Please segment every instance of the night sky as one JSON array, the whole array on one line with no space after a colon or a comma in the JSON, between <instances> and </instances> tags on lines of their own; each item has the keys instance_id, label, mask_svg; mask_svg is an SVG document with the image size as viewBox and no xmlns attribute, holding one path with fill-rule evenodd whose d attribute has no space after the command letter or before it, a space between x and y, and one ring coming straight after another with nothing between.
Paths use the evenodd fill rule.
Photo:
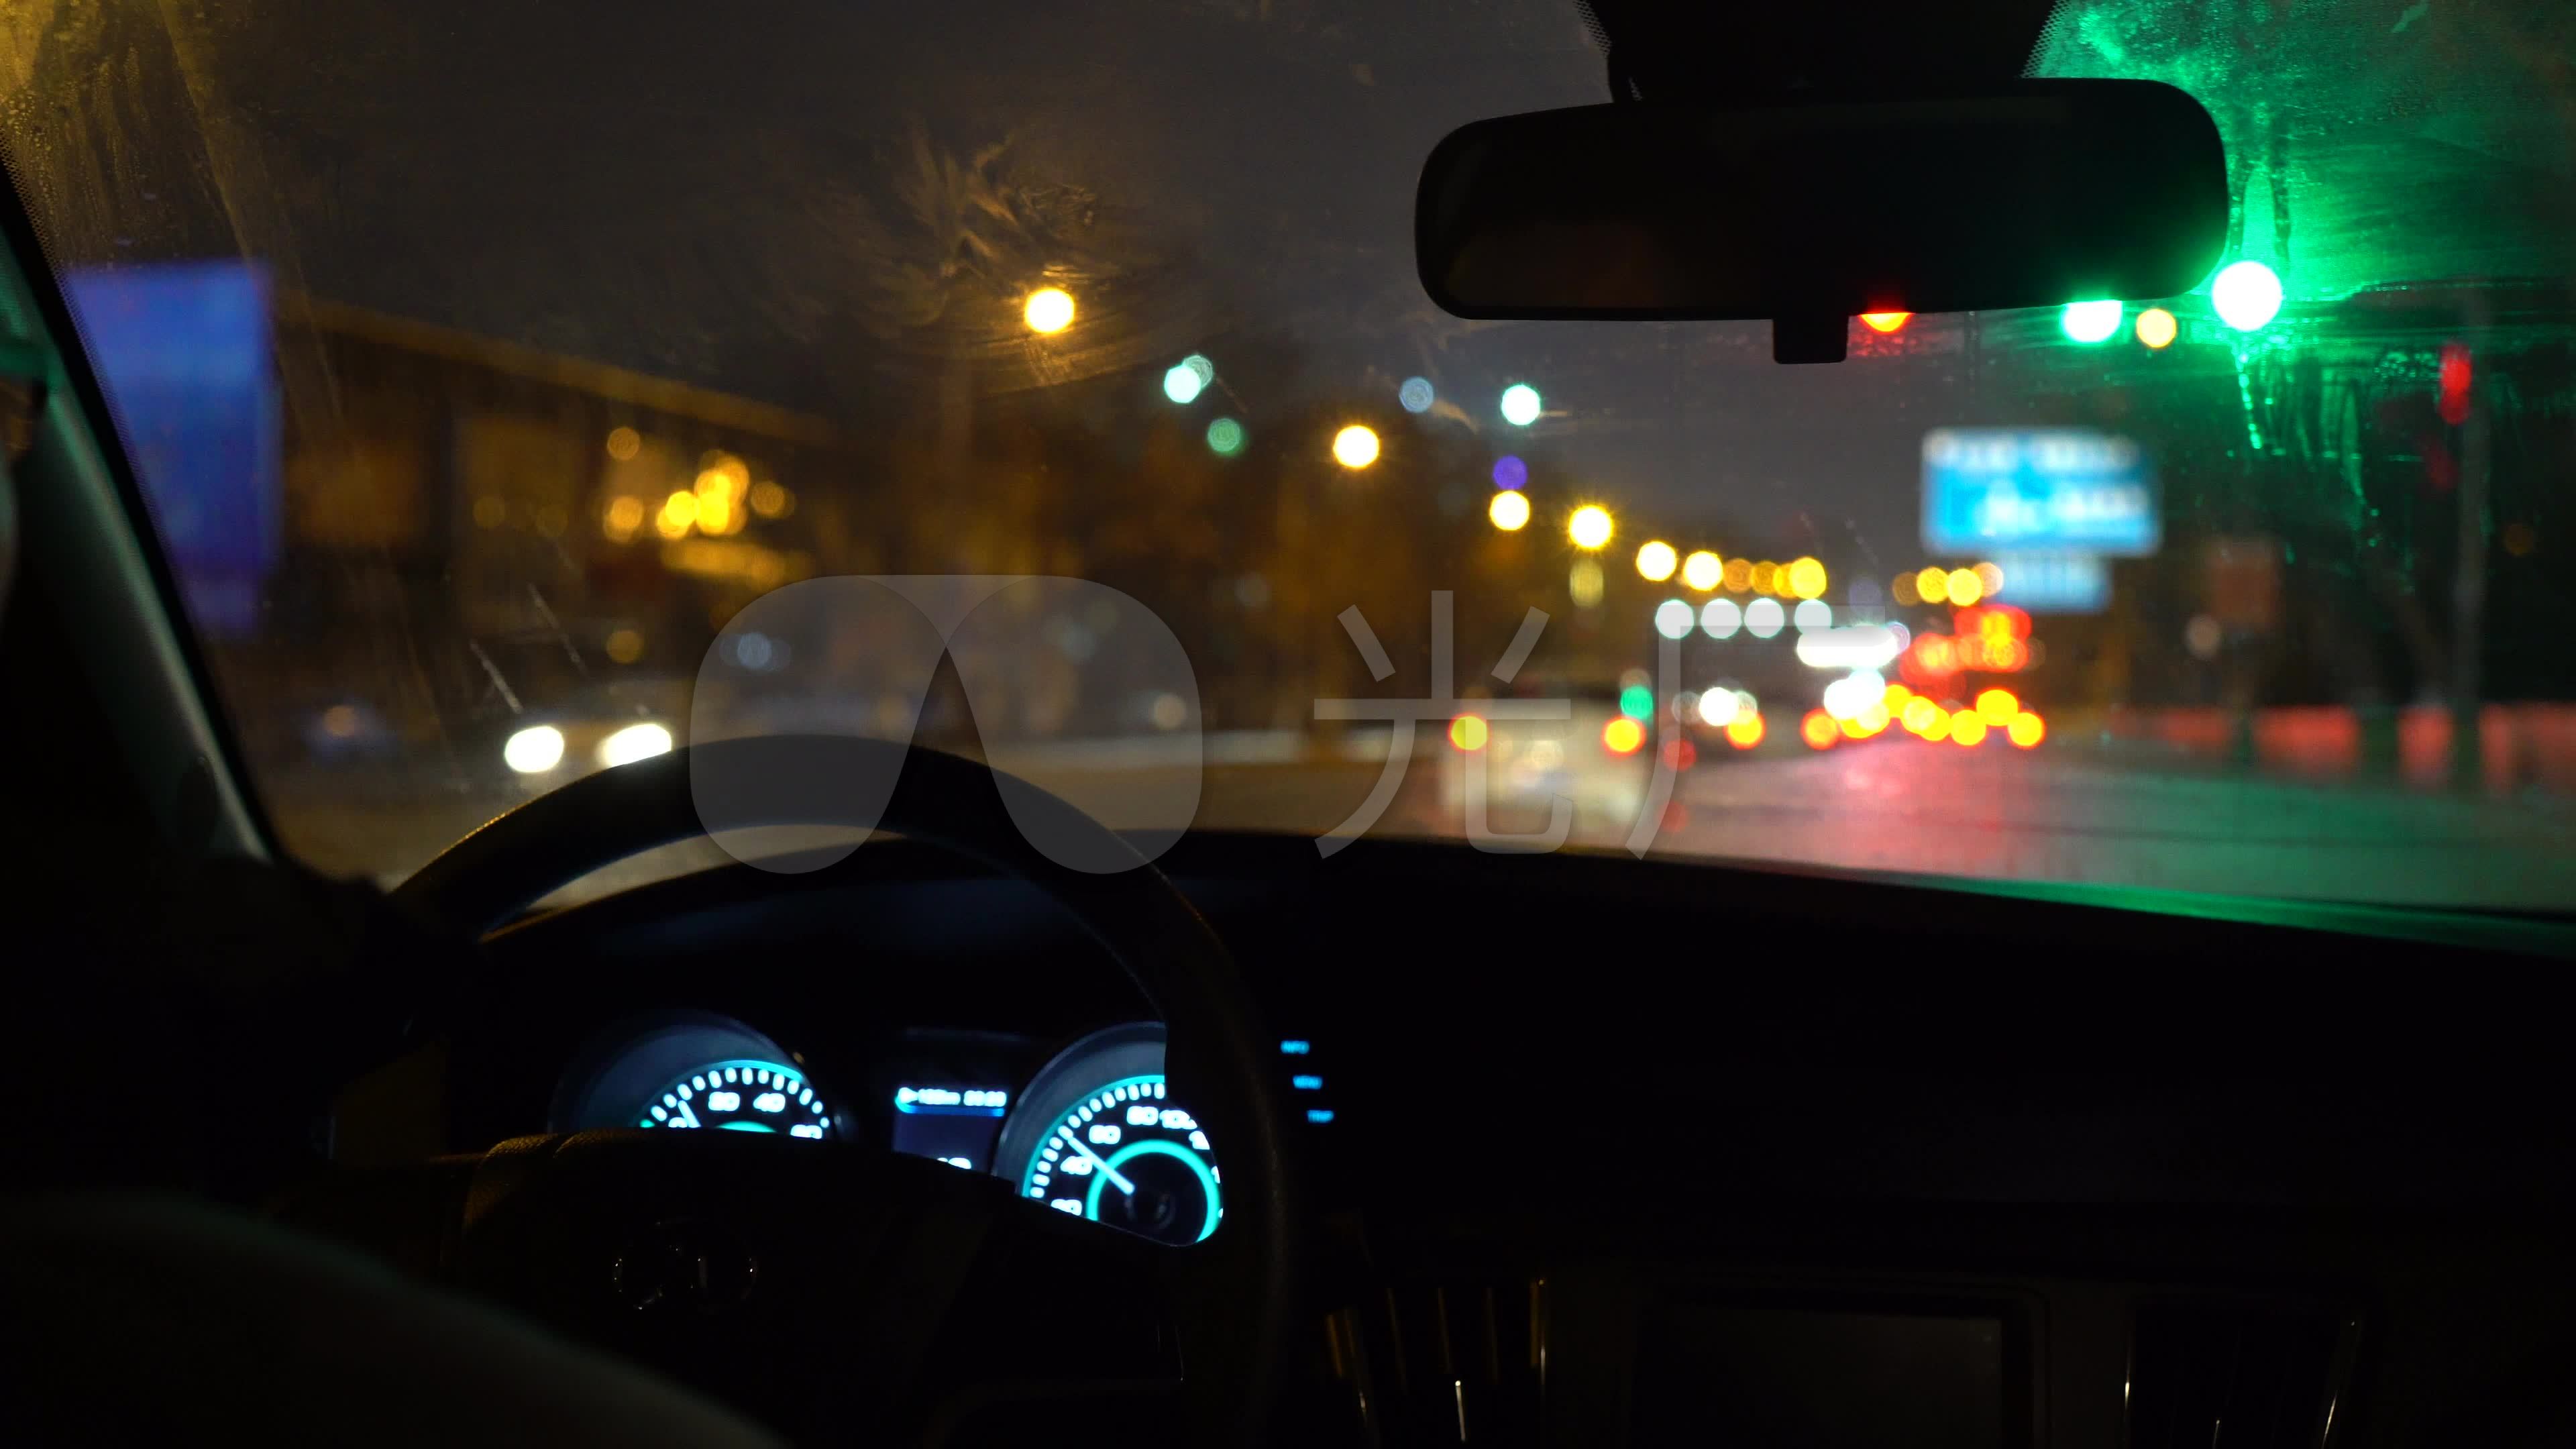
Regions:
<instances>
[{"instance_id":1,"label":"night sky","mask_svg":"<svg viewBox=\"0 0 2576 1449\"><path fill-rule=\"evenodd\" d=\"M1569 0L1007 0L898 8L855 0L586 4L549 0L266 0L195 7L32 0L4 22L11 142L62 257L91 261L247 251L308 292L852 419L883 413L935 366L923 338L979 337L987 363L1021 347L1010 305L1043 267L1069 268L1091 341L1052 358L1053 377L1160 368L1227 335L1284 334L1304 350L1315 388L1385 387L1420 372L1465 411L1453 424L1492 429L1498 389L1523 377L1542 387L1552 413L1534 439L1590 492L1664 520L1727 519L1765 543L1849 540L1894 558L1913 552L1916 441L1930 425L2009 420L2009 399L1967 396L1932 362L1787 369L1769 364L1764 325L1463 324L1430 308L1412 274L1410 212L1420 160L1448 129L1483 116L1606 100L1603 64ZM889 279L951 254L910 221L919 178L978 168L997 188L1050 197L1081 219L1067 247L978 221L1009 244L941 287L941 327ZM2393 43L2415 69L2513 52L2445 9L2402 25ZM2543 178L2569 170L2565 114L2513 102L2508 140ZM2437 96L2416 115L2379 109L2366 118L2435 136L2451 155L2477 156L2482 134ZM2106 52L2153 29L2062 29L2060 65L2101 74ZM2192 53L2122 51L2122 64L2186 80Z\"/></svg>"}]
</instances>

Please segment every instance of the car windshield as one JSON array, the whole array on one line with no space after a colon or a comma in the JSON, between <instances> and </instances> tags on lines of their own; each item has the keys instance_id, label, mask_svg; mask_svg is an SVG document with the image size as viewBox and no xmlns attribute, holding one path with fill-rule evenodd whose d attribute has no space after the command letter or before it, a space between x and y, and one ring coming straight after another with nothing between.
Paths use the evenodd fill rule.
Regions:
<instances>
[{"instance_id":1,"label":"car windshield","mask_svg":"<svg viewBox=\"0 0 2576 1449\"><path fill-rule=\"evenodd\" d=\"M1603 55L1572 0L1366 6L1319 0L995 0L938 6L347 0L21 1L0 13L6 153L119 418L247 763L283 843L323 869L397 881L479 823L546 788L722 733L820 728L982 751L1120 826L1475 837L1481 843L2379 903L2560 910L2571 900L2576 671L2565 560L2576 546L2576 20L2560 0L2346 4L2069 0L2035 42L2030 73L2170 81L2206 104L2227 139L2233 204L2222 265L2192 293L1983 314L1854 318L1844 364L1774 366L1766 325L1462 322L1428 303L1411 258L1413 186L1433 144L1472 119L1608 99Z\"/></svg>"}]
</instances>

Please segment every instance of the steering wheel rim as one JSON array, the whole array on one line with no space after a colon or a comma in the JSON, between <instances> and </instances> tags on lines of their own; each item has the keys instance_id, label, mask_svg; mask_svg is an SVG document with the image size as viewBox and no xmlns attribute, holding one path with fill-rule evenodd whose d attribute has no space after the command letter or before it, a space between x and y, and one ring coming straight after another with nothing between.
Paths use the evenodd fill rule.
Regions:
<instances>
[{"instance_id":1,"label":"steering wheel rim","mask_svg":"<svg viewBox=\"0 0 2576 1449\"><path fill-rule=\"evenodd\" d=\"M709 834L692 791L693 771L770 786L728 797L726 826L787 825L877 828L949 850L1034 885L1062 905L1133 980L1167 1024L1167 1074L1191 1085L1193 1108L1219 1134L1229 1165L1243 1164L1227 1184L1226 1225L1197 1246L1166 1250L1188 1263L1168 1283L1206 1327L1220 1317L1230 1333L1190 1335L1181 1388L1193 1422L1231 1442L1251 1442L1275 1400L1294 1284L1294 1240L1284 1111L1252 1000L1223 942L1169 879L1122 838L1063 799L977 762L921 746L839 736L785 735L702 743L579 779L502 815L448 848L394 892L398 905L482 938L560 885L649 849ZM894 781L879 811L829 789L797 788L795 782L834 778ZM1030 836L1074 844L1086 865L1116 864L1115 870L1071 869L1030 843Z\"/></svg>"}]
</instances>

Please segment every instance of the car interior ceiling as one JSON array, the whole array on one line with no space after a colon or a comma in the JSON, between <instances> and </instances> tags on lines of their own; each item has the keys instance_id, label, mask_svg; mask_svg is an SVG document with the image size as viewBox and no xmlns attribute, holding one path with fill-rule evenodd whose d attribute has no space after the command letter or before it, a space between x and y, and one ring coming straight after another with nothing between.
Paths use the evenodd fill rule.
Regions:
<instances>
[{"instance_id":1,"label":"car interior ceiling","mask_svg":"<svg viewBox=\"0 0 2576 1449\"><path fill-rule=\"evenodd\" d=\"M0 757L11 761L8 945L16 1040L0 1291L0 1420L24 1443L251 1438L297 1443L1244 1442L1347 1444L2532 1445L2576 1442L2576 1167L2557 970L2576 940L2562 918L2217 901L2140 891L1956 889L1926 879L1362 839L1328 856L1297 836L1194 834L1114 889L991 845L999 801L942 796L962 819L793 875L735 863L554 911L528 909L551 885L663 839L679 768L584 781L559 849L502 821L470 860L499 929L227 843L272 840L223 743L183 759L134 703L173 688L210 700L200 661L139 646L173 595L64 311L17 216L9 247L52 350L8 483L18 499L17 570L0 605ZM1196 1281L1000 1225L1024 1202L957 1199L974 1240L912 1231L956 1184L870 1176L810 1189L890 1260L818 1271L793 1325L835 1325L820 1368L749 1308L666 1332L587 1305L641 1250L505 1204L535 1179L493 1144L563 1143L542 1104L613 1019L618 1010L691 1008L798 1029L800 1058L893 1061L948 1019L1051 1044L1159 1016L1237 1090L1202 1113L1276 1149L1229 1158L1227 1252ZM1650 96L1710 32L1690 13L1590 0L1619 82ZM1895 21L1864 34L2013 73L2048 6L2025 2L1982 27ZM1724 58L1824 53L1848 12L1815 7L1728 17ZM1059 1383L1011 1333L1046 1309L1143 1364L1078 1354ZM664 1189L659 1168L602 1160L581 1207ZM480 1213L520 1234L461 1274L456 1220ZM789 1200L807 1179L766 1177L771 1145L723 1169ZM847 1384L786 1410L786 1361ZM893 1156L879 1126L840 1154ZM820 1240L783 1235L763 1274ZM1201 1371L1244 1401L1193 1401ZM869 1402L918 1381L934 1402Z\"/></svg>"}]
</instances>

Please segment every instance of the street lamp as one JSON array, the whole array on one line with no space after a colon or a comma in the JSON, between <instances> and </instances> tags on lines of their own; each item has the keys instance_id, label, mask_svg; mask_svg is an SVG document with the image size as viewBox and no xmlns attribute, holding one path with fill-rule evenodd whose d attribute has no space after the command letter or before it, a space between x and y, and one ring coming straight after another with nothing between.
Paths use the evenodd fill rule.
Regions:
<instances>
[{"instance_id":1,"label":"street lamp","mask_svg":"<svg viewBox=\"0 0 2576 1449\"><path fill-rule=\"evenodd\" d=\"M1661 582L1670 578L1678 565L1678 555L1672 545L1660 540L1652 540L1641 546L1636 555L1636 567L1641 577L1649 581Z\"/></svg>"},{"instance_id":2,"label":"street lamp","mask_svg":"<svg viewBox=\"0 0 2576 1449\"><path fill-rule=\"evenodd\" d=\"M1574 511L1569 520L1568 529L1569 538L1577 547L1587 550L1597 550L1605 546L1613 536L1614 524L1611 514L1604 508L1597 505L1584 505Z\"/></svg>"},{"instance_id":3,"label":"street lamp","mask_svg":"<svg viewBox=\"0 0 2576 1449\"><path fill-rule=\"evenodd\" d=\"M1495 528L1507 532L1516 532L1528 523L1531 511L1527 496L1516 491L1498 491L1489 504L1489 519Z\"/></svg>"}]
</instances>

